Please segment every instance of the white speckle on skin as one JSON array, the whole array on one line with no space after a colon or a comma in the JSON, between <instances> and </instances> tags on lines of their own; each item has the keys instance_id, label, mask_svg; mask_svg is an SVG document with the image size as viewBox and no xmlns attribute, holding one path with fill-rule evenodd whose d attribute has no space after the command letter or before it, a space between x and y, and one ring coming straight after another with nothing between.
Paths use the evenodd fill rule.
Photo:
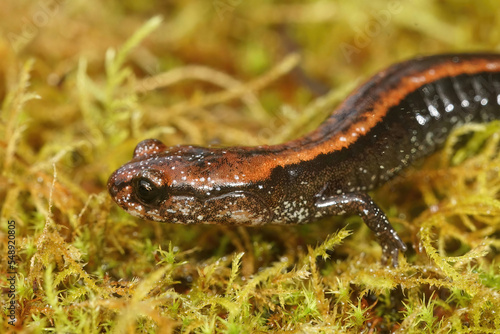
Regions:
<instances>
[{"instance_id":1,"label":"white speckle on skin","mask_svg":"<svg viewBox=\"0 0 500 334\"><path fill-rule=\"evenodd\" d=\"M436 107L432 105L429 105L428 108L429 112L431 116L437 119L440 118L441 115L440 114Z\"/></svg>"},{"instance_id":2,"label":"white speckle on skin","mask_svg":"<svg viewBox=\"0 0 500 334\"><path fill-rule=\"evenodd\" d=\"M418 114L417 113L416 118L417 122L422 126L426 124L427 121L426 120L422 115Z\"/></svg>"}]
</instances>

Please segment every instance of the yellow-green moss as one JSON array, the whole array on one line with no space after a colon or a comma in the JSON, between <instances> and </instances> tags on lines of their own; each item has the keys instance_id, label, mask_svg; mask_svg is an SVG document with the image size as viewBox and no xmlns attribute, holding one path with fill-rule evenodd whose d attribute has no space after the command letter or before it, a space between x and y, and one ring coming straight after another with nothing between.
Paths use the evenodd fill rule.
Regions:
<instances>
[{"instance_id":1,"label":"yellow-green moss","mask_svg":"<svg viewBox=\"0 0 500 334\"><path fill-rule=\"evenodd\" d=\"M7 255L0 259L2 313L0 331L95 333L99 332L192 333L263 333L288 331L302 333L363 332L446 333L492 333L500 331L500 245L499 158L500 123L469 125L455 131L444 149L373 193L406 242L413 245L396 269L379 265L380 247L358 217L338 217L303 226L268 226L260 228L173 225L137 220L119 209L108 196L105 182L112 171L129 159L137 141L156 136L168 144L274 144L294 138L316 127L357 84L386 65L418 54L486 50L499 52L500 20L495 2L431 1L307 1L298 3L259 1L202 1L140 2L121 1L52 2L49 9L41 2L7 0L0 3L0 171L0 254L7 254L8 220L16 221L16 327L7 324ZM320 97L290 73L297 65L329 91ZM363 35L378 22L381 30L364 39ZM287 38L295 42L299 48L287 47Z\"/></svg>"}]
</instances>

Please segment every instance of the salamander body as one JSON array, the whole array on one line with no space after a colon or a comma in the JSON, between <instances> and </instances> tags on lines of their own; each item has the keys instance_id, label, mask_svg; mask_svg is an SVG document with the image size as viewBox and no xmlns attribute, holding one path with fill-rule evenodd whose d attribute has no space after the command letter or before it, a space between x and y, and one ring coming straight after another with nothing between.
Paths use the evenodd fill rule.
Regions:
<instances>
[{"instance_id":1,"label":"salamander body","mask_svg":"<svg viewBox=\"0 0 500 334\"><path fill-rule=\"evenodd\" d=\"M109 192L117 204L132 215L151 220L184 224L209 223L230 225L299 224L311 222L326 216L357 213L375 233L383 249L383 262L390 258L396 266L399 251L405 251L406 247L392 227L385 215L367 193L390 179L414 161L432 153L442 145L453 128L469 122L486 122L500 118L500 55L488 54L461 54L423 57L396 64L375 75L350 95L317 129L301 138L280 145L251 147L208 148L190 146L167 147L157 139L147 139L137 145L132 160L113 172L108 182Z\"/></svg>"}]
</instances>

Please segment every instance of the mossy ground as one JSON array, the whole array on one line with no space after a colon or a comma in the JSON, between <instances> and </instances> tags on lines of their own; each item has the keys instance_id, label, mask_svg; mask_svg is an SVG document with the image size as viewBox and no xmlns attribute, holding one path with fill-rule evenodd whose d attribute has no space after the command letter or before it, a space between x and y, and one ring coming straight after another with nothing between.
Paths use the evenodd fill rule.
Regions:
<instances>
[{"instance_id":1,"label":"mossy ground","mask_svg":"<svg viewBox=\"0 0 500 334\"><path fill-rule=\"evenodd\" d=\"M440 152L372 194L410 247L398 269L379 265L380 249L371 232L355 217L337 217L306 226L267 226L259 228L173 225L137 220L119 209L108 196L105 183L111 172L129 159L136 143L145 138L157 137L169 145L185 143L202 145L275 144L313 130L358 83L391 63L420 54L448 52L500 51L500 20L497 1L329 1L281 2L232 0L151 2L115 1L6 1L0 2L0 197L1 332L40 332L262 333L273 332L324 333L339 332L492 333L500 331L500 201L499 123L467 126L455 133L455 139L465 133L469 143L457 149L452 138ZM16 320L14 326L8 324L8 271L16 271ZM16 268L8 268L8 221L15 221Z\"/></svg>"}]
</instances>

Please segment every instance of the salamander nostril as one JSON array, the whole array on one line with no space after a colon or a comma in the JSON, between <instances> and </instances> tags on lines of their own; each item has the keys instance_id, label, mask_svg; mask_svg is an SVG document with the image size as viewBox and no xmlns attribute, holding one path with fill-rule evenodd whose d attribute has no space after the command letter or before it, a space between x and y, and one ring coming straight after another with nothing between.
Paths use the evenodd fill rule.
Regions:
<instances>
[{"instance_id":1,"label":"salamander nostril","mask_svg":"<svg viewBox=\"0 0 500 334\"><path fill-rule=\"evenodd\" d=\"M125 180L122 175L122 174L120 169L116 171L109 177L107 184L108 191L113 198L116 202L116 197L119 193L120 189L121 189L127 184L128 180Z\"/></svg>"},{"instance_id":2,"label":"salamander nostril","mask_svg":"<svg viewBox=\"0 0 500 334\"><path fill-rule=\"evenodd\" d=\"M114 198L116 194L117 193L116 188L114 184L114 177L115 173L113 173L109 178L107 182L107 186L109 194Z\"/></svg>"}]
</instances>

